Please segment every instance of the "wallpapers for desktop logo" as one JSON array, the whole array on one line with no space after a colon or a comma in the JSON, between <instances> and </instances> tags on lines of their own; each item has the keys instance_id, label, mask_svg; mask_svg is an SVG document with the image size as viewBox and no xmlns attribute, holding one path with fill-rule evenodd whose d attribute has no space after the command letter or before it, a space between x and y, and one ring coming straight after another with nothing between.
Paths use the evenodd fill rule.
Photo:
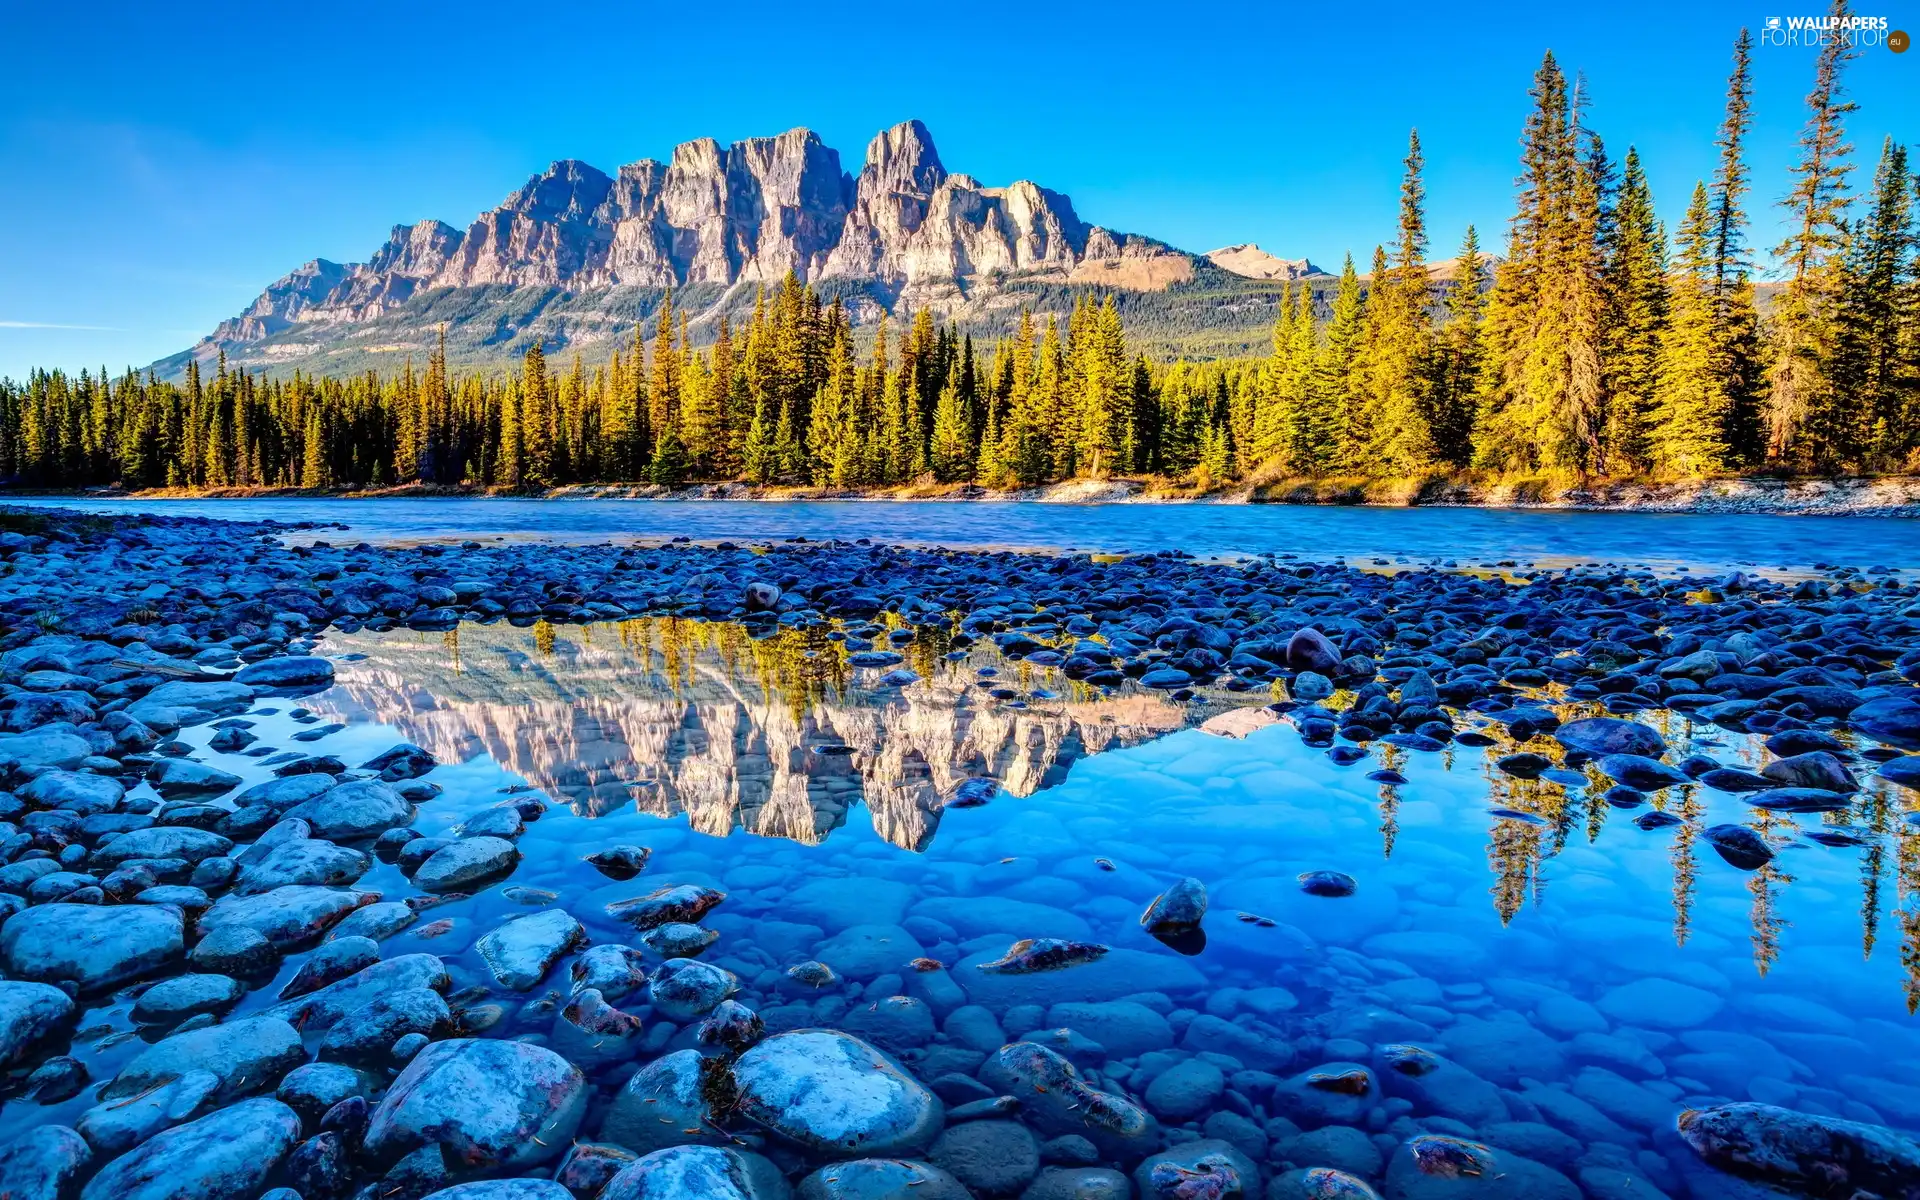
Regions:
<instances>
[{"instance_id":1,"label":"wallpapers for desktop logo","mask_svg":"<svg viewBox=\"0 0 1920 1200\"><path fill-rule=\"evenodd\" d=\"M1771 16L1766 18L1761 31L1761 45L1771 46L1819 48L1836 38L1855 48L1873 48L1884 44L1897 53L1905 50L1910 40L1904 31L1892 30L1889 18L1882 16L1791 16L1785 17Z\"/></svg>"}]
</instances>

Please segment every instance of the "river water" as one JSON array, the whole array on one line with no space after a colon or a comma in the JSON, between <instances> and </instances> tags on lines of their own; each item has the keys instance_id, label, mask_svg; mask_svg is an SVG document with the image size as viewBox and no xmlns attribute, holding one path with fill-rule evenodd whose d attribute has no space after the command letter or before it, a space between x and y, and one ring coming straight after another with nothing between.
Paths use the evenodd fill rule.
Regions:
<instances>
[{"instance_id":1,"label":"river water","mask_svg":"<svg viewBox=\"0 0 1920 1200\"><path fill-rule=\"evenodd\" d=\"M1666 514L1470 508L1408 508L1201 504L1078 504L857 501L814 502L476 499L291 499L181 500L8 499L4 502L119 512L132 509L233 519L342 522L357 539L378 542L510 537L588 542L629 539L753 540L797 536L972 547L1113 551L1179 549L1200 555L1291 553L1318 560L1594 563L1644 564L1659 568L1804 570L1818 564L1920 568L1920 524L1904 519Z\"/></svg>"},{"instance_id":2,"label":"river water","mask_svg":"<svg viewBox=\"0 0 1920 1200\"><path fill-rule=\"evenodd\" d=\"M211 751L206 726L181 735L197 754L252 783L272 777L267 751L294 748L357 764L401 740L427 748L441 764L424 778L444 789L413 825L430 837L529 790L552 805L521 839L522 865L506 882L436 904L382 945L387 957L426 950L448 959L459 984L490 983L475 942L508 917L557 905L581 919L595 943L633 939L605 906L670 884L702 884L728 893L704 923L721 937L704 958L735 973L770 1029L844 1027L895 1053L924 1078L973 1071L991 1043L1068 1025L1102 1045L1084 1059L1106 1086L1143 1100L1183 1136L1225 1139L1254 1164L1274 1200L1304 1200L1301 1168L1340 1167L1394 1200L1477 1197L1499 1200L1752 1200L1762 1194L1704 1166L1673 1130L1682 1109L1745 1099L1908 1131L1920 1130L1920 838L1916 799L1850 758L1863 785L1845 811L1798 817L1749 808L1736 795L1689 784L1610 804L1595 768L1514 779L1492 763L1518 747L1494 724L1491 745L1419 754L1377 742L1343 765L1264 713L1265 695L1205 691L1186 704L1130 686L1102 694L984 647L949 657L934 639L900 646L920 680L901 688L794 630L757 641L737 626L663 618L571 627L465 624L449 632L328 633L317 648L339 664L332 689L250 713L259 742L240 754ZM1430 559L1470 563L1555 558L1724 567L1920 566L1914 526L1894 521L1435 510L1110 506L292 500L154 503L154 511L346 522L354 539L855 537L940 543ZM1202 944L1163 945L1139 928L1146 902L1183 876L1203 880L1212 899ZM1454 1134L1494 1148L1498 1170L1463 1182L1413 1172L1404 1144L1414 1132ZM1756 769L1770 758L1759 737L1650 711L1674 751ZM1010 977L979 970L1028 936L1097 940L1113 950L1074 970ZM555 1039L555 1005L530 998L567 987L564 965L528 997L497 996L507 1015L488 1035ZM1717 822L1747 823L1782 848L1760 871L1737 870L1698 835ZM123 1004L96 1014L97 1041L73 1050L103 1080L137 1050ZM609 1096L632 1065L688 1043L689 1032L652 1018L645 1045L592 1070ZM650 847L653 865L630 884L608 880L582 859L623 842ZM808 958L834 966L842 981L822 994L795 992L784 971ZM57 1106L7 1105L9 1125L76 1120L91 1094ZM1442 1054L1440 1070L1410 1078L1383 1065L1399 1043ZM1358 887L1344 899L1308 895L1299 875L1343 871ZM386 863L359 882L393 900L420 894ZM237 1011L262 1009L300 964L295 955ZM1312 1083L1359 1067L1372 1078L1360 1097ZM1198 1100L1152 1085L1174 1066L1197 1078ZM968 779L987 781L978 807L951 802ZM1599 710L1538 695L1566 720ZM1671 813L1683 824L1641 827L1647 812Z\"/></svg>"}]
</instances>

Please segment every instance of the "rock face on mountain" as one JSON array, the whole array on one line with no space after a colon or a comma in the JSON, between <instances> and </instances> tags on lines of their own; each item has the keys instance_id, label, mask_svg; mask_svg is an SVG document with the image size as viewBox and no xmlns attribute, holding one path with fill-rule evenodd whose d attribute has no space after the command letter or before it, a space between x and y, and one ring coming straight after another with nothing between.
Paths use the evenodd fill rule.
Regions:
<instances>
[{"instance_id":1,"label":"rock face on mountain","mask_svg":"<svg viewBox=\"0 0 1920 1200\"><path fill-rule=\"evenodd\" d=\"M1215 266L1247 278L1294 281L1311 276L1327 274L1307 259L1285 259L1274 256L1252 242L1219 248L1207 253L1204 257Z\"/></svg>"},{"instance_id":2,"label":"rock face on mountain","mask_svg":"<svg viewBox=\"0 0 1920 1200\"><path fill-rule=\"evenodd\" d=\"M1023 180L998 189L946 170L924 125L909 120L875 136L857 177L843 170L840 155L805 128L722 146L711 138L680 144L665 164L650 159L623 166L613 178L584 161L559 160L462 230L435 219L394 228L388 241L365 263L310 262L274 283L242 314L223 323L193 350L198 358L264 340L291 329L366 322L394 311L422 293L442 288L549 287L577 293L628 286L671 287L776 283L790 271L807 281L847 280L875 285L882 296L922 304L959 293L968 283L1030 272L1115 286L1159 287L1192 277L1194 259L1161 243L1084 223L1066 196Z\"/></svg>"}]
</instances>

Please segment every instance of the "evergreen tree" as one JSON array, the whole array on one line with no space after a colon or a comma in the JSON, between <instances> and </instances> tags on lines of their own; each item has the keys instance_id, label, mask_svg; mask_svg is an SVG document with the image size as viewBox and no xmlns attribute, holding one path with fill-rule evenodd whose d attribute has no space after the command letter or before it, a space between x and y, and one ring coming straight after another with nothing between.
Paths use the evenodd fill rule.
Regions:
<instances>
[{"instance_id":1,"label":"evergreen tree","mask_svg":"<svg viewBox=\"0 0 1920 1200\"><path fill-rule=\"evenodd\" d=\"M1817 59L1814 88L1807 98L1809 116L1801 138L1802 158L1792 169L1797 182L1783 204L1793 218L1789 233L1775 251L1788 276L1773 310L1774 361L1768 375L1769 454L1792 464L1826 468L1836 465L1847 455L1846 398L1840 395L1831 376L1838 335L1837 307L1843 274L1851 146L1845 141L1844 122L1856 106L1843 98L1841 71L1856 52L1847 37L1835 34L1824 39ZM1845 0L1835 0L1829 14L1838 22L1848 17Z\"/></svg>"},{"instance_id":2,"label":"evergreen tree","mask_svg":"<svg viewBox=\"0 0 1920 1200\"><path fill-rule=\"evenodd\" d=\"M1650 466L1660 474L1680 476L1710 475L1726 469L1731 457L1725 434L1730 397L1716 342L1716 314L1714 300L1714 221L1707 187L1697 184L1678 238L1677 255L1671 280L1668 320L1658 354L1657 400L1649 418L1647 453Z\"/></svg>"},{"instance_id":3,"label":"evergreen tree","mask_svg":"<svg viewBox=\"0 0 1920 1200\"><path fill-rule=\"evenodd\" d=\"M1431 383L1430 431L1436 457L1450 468L1466 467L1472 460L1472 429L1475 412L1475 400L1483 364L1480 322L1485 303L1480 279L1482 257L1476 229L1469 224L1456 262L1454 278L1447 294L1447 321L1440 334Z\"/></svg>"},{"instance_id":4,"label":"evergreen tree","mask_svg":"<svg viewBox=\"0 0 1920 1200\"><path fill-rule=\"evenodd\" d=\"M1906 148L1888 137L1884 143L1875 177L1871 211L1853 232L1844 266L1836 316L1837 340L1832 376L1836 392L1848 400L1843 422L1825 433L1832 451L1839 457L1867 459L1883 469L1900 469L1920 442L1920 366L1913 359L1916 290L1914 204Z\"/></svg>"},{"instance_id":5,"label":"evergreen tree","mask_svg":"<svg viewBox=\"0 0 1920 1200\"><path fill-rule=\"evenodd\" d=\"M1714 354L1726 379L1727 404L1722 434L1730 464L1752 464L1765 456L1762 411L1765 386L1759 319L1746 240L1748 219L1742 204L1750 186L1744 155L1744 139L1751 125L1751 35L1744 27L1735 45L1733 70L1728 83L1725 115L1716 143L1720 155L1710 190L1712 287L1714 310Z\"/></svg>"},{"instance_id":6,"label":"evergreen tree","mask_svg":"<svg viewBox=\"0 0 1920 1200\"><path fill-rule=\"evenodd\" d=\"M1666 324L1668 288L1665 235L1654 210L1653 199L1637 151L1629 147L1605 255L1604 273L1607 307L1605 341L1607 454L1599 465L1608 473L1623 475L1649 466L1648 431L1659 383L1659 353L1662 332Z\"/></svg>"},{"instance_id":7,"label":"evergreen tree","mask_svg":"<svg viewBox=\"0 0 1920 1200\"><path fill-rule=\"evenodd\" d=\"M944 484L970 478L972 467L972 416L967 398L964 394L961 373L957 371L949 374L936 405L932 433L931 468L936 480Z\"/></svg>"},{"instance_id":8,"label":"evergreen tree","mask_svg":"<svg viewBox=\"0 0 1920 1200\"><path fill-rule=\"evenodd\" d=\"M550 486L554 482L553 459L554 416L548 375L540 341L535 339L523 358L519 412L519 432L521 443L519 483L538 488Z\"/></svg>"}]
</instances>

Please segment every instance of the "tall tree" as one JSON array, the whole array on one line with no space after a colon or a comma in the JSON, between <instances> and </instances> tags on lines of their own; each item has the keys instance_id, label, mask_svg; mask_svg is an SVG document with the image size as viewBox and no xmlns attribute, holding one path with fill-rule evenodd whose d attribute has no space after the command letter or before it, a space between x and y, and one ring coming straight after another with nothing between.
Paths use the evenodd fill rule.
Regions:
<instances>
[{"instance_id":1,"label":"tall tree","mask_svg":"<svg viewBox=\"0 0 1920 1200\"><path fill-rule=\"evenodd\" d=\"M1814 87L1807 97L1808 119L1800 139L1801 159L1792 169L1797 183L1782 204L1792 216L1788 234L1775 251L1788 277L1772 312L1776 356L1768 377L1769 454L1774 458L1824 468L1836 465L1843 453L1830 439L1844 436L1846 398L1840 395L1831 376L1838 334L1837 309L1843 274L1851 146L1845 140L1845 120L1857 107L1845 99L1841 77L1845 64L1857 54L1849 38L1833 33L1822 44L1816 63ZM1829 15L1838 23L1848 16L1846 0L1834 0Z\"/></svg>"},{"instance_id":2,"label":"tall tree","mask_svg":"<svg viewBox=\"0 0 1920 1200\"><path fill-rule=\"evenodd\" d=\"M1764 454L1761 413L1764 376L1759 317L1751 278L1744 199L1751 187L1744 157L1744 142L1751 125L1751 34L1743 28L1734 47L1734 65L1728 82L1725 115L1716 143L1720 154L1709 193L1711 232L1711 295L1713 310L1713 353L1726 380L1727 403L1721 435L1730 464L1757 462Z\"/></svg>"},{"instance_id":3,"label":"tall tree","mask_svg":"<svg viewBox=\"0 0 1920 1200\"><path fill-rule=\"evenodd\" d=\"M1914 199L1906 147L1886 138L1875 177L1871 210L1853 233L1845 260L1836 316L1837 328L1833 381L1836 391L1849 400L1843 420L1824 434L1839 456L1863 458L1884 469L1900 469L1920 442L1920 365L1913 358L1916 310Z\"/></svg>"}]
</instances>

